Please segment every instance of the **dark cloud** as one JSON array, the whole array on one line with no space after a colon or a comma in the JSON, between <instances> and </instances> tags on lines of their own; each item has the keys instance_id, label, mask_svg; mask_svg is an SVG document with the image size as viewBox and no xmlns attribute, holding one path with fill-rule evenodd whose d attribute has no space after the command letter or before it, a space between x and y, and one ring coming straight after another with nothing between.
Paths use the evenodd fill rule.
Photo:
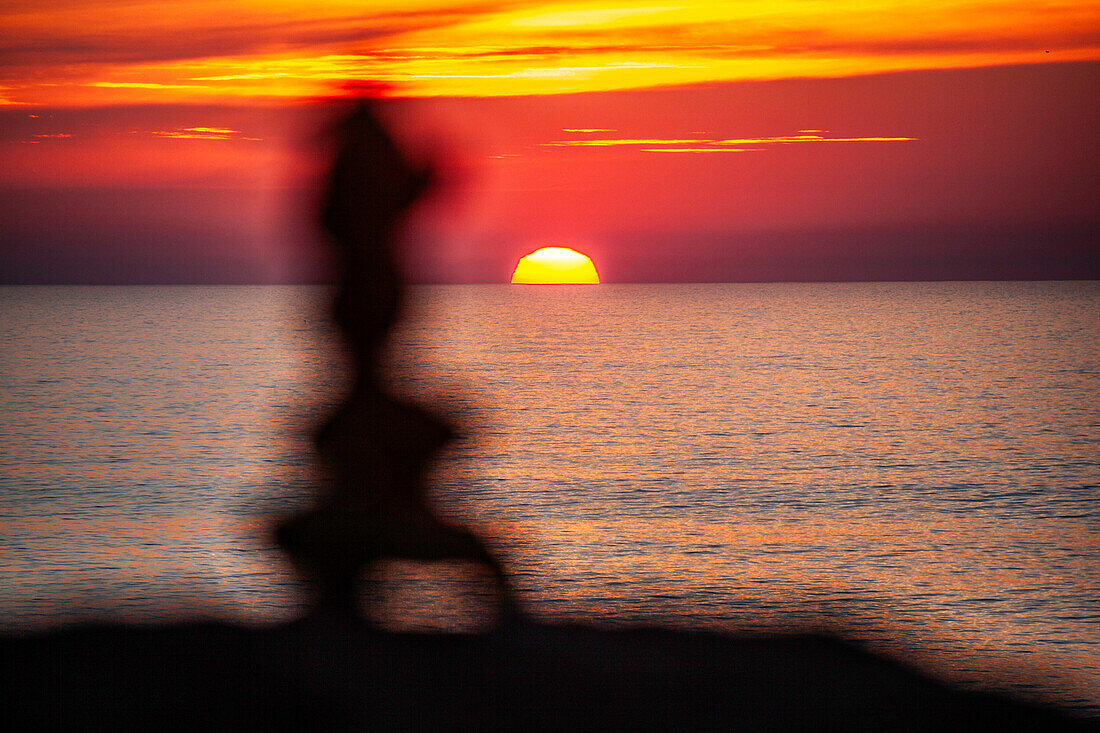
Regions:
<instances>
[{"instance_id":1,"label":"dark cloud","mask_svg":"<svg viewBox=\"0 0 1100 733\"><path fill-rule=\"evenodd\" d=\"M606 247L608 254L600 258L601 274L605 282L671 282L684 281L749 282L945 281L954 280L1083 280L1100 278L1100 253L1094 245L1100 235L1100 223L1012 225L967 223L954 225L870 227L696 233L692 232L626 232Z\"/></svg>"},{"instance_id":2,"label":"dark cloud","mask_svg":"<svg viewBox=\"0 0 1100 733\"><path fill-rule=\"evenodd\" d=\"M233 25L220 22L188 28L175 27L170 20L163 26L134 27L121 32L99 33L77 28L62 36L55 27L42 31L37 35L12 35L0 41L0 67L34 76L36 66L45 75L56 75L56 65L84 65L168 62L202 58L318 48L351 50L362 44L412 31L444 27L469 20L478 15L499 11L507 5L501 3L481 3L436 10L387 12L354 18L337 18L281 20Z\"/></svg>"},{"instance_id":3,"label":"dark cloud","mask_svg":"<svg viewBox=\"0 0 1100 733\"><path fill-rule=\"evenodd\" d=\"M1038 51L1050 49L1083 49L1100 47L1100 33L1086 28L1076 33L1048 33L1036 32L1032 29L1021 29L1021 34L1012 36L968 35L951 35L930 37L887 39L856 39L838 38L833 34L817 31L794 32L777 36L767 54L790 55L813 53L830 53L848 55L906 55L1027 51ZM730 52L741 55L737 50Z\"/></svg>"},{"instance_id":4,"label":"dark cloud","mask_svg":"<svg viewBox=\"0 0 1100 733\"><path fill-rule=\"evenodd\" d=\"M632 43L606 43L608 33L603 30L571 29L560 34L562 43L519 47L506 47L450 52L456 58L574 56L580 51L598 54L655 54L696 53L710 56L751 57L794 56L807 54L860 55L904 55L1086 49L1100 47L1100 31L1088 27L1072 33L1061 31L1045 32L1031 28L1021 28L1018 35L962 34L885 39L842 37L823 29L800 29L748 28L741 24L717 23L702 31L695 25L668 25L653 29L643 28L632 30ZM403 59L428 57L406 52L397 52L385 58ZM670 44L669 38L683 39Z\"/></svg>"}]
</instances>

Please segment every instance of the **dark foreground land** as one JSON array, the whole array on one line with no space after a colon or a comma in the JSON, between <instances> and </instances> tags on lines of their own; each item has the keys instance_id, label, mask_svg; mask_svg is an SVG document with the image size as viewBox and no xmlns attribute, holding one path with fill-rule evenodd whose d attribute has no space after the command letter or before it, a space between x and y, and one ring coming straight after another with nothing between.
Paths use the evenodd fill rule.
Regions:
<instances>
[{"instance_id":1,"label":"dark foreground land","mask_svg":"<svg viewBox=\"0 0 1100 733\"><path fill-rule=\"evenodd\" d=\"M710 633L660 630L611 631L522 623L484 634L399 634L305 620L266 630L211 623L150 627L98 626L0 640L4 671L2 708L12 730L155 729L254 730L620 730L843 731L1096 730L1100 727L1002 697L959 691L894 662L826 637L739 638Z\"/></svg>"}]
</instances>

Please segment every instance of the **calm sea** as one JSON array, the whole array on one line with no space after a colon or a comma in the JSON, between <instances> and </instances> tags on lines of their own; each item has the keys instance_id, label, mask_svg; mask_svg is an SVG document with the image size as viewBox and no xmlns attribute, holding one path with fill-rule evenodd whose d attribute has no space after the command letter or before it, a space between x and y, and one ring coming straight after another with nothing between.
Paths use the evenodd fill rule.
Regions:
<instances>
[{"instance_id":1,"label":"calm sea","mask_svg":"<svg viewBox=\"0 0 1100 733\"><path fill-rule=\"evenodd\" d=\"M439 463L435 480L440 508L480 528L507 559L531 614L541 619L617 624L665 624L744 631L833 630L959 682L1046 696L1100 717L1100 283L1002 283L419 287L412 291L409 319L393 343L394 388L446 407L466 435ZM337 400L344 381L324 315L324 290L306 287L0 288L0 452L0 629L11 631L97 619L155 621L203 614L255 622L282 621L301 611L300 585L269 540L271 519L306 503L314 481L308 429ZM393 565L383 592L392 625L448 629L476 623L485 583L472 568Z\"/></svg>"}]
</instances>

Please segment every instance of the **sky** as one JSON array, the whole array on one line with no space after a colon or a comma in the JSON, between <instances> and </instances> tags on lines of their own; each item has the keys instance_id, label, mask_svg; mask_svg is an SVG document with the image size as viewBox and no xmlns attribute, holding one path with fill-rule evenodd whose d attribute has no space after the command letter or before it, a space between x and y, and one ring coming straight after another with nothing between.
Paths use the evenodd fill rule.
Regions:
<instances>
[{"instance_id":1,"label":"sky","mask_svg":"<svg viewBox=\"0 0 1100 733\"><path fill-rule=\"evenodd\" d=\"M1094 278L1100 277L1097 136L1100 113L1100 3L999 0L706 2L357 0L353 2L72 1L8 0L0 10L0 283L313 283L326 277L313 216L327 125L340 110L339 99L367 86L386 97L380 109L413 157L436 167L440 184L410 224L401 253L410 278L418 282L507 282L520 256L544 246L569 246L593 257L603 282L799 281Z\"/></svg>"}]
</instances>

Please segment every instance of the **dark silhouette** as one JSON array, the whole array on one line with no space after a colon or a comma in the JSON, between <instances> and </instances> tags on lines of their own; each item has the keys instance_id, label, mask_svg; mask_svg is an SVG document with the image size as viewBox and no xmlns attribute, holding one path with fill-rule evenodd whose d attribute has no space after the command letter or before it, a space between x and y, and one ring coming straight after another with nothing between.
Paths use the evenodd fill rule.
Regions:
<instances>
[{"instance_id":1,"label":"dark silhouette","mask_svg":"<svg viewBox=\"0 0 1100 733\"><path fill-rule=\"evenodd\" d=\"M395 399L383 387L380 356L383 339L399 315L402 293L391 247L404 215L429 184L428 172L409 165L364 103L344 122L323 211L324 228L335 245L340 276L333 312L353 358L353 385L344 404L317 432L317 444L331 483L314 508L280 525L277 538L314 585L318 597L306 622L256 630L219 622L145 627L93 626L0 640L4 674L0 697L8 729L103 730L215 729L220 730L623 730L766 731L1091 730L1095 727L1055 711L993 695L959 691L903 664L821 635L740 638L714 633L643 629L614 631L522 621L477 634L397 634L355 622L368 617L358 605L360 577L385 556L421 559L466 558L490 568L496 578L506 621L518 617L502 566L471 532L438 519L426 504L424 477L428 462L452 435L447 423L424 408Z\"/></svg>"},{"instance_id":2,"label":"dark silhouette","mask_svg":"<svg viewBox=\"0 0 1100 733\"><path fill-rule=\"evenodd\" d=\"M335 249L338 283L332 314L348 345L353 370L351 391L336 413L317 431L316 444L331 478L331 489L316 508L279 526L277 540L317 586L316 614L351 620L361 618L359 584L377 561L388 557L421 560L467 559L488 567L494 576L505 620L518 615L503 568L476 535L442 520L429 508L425 495L425 475L435 454L453 437L447 422L418 405L398 400L386 392L382 375L382 350L387 333L397 322L404 290L392 251L406 213L430 185L430 170L411 167L365 101L337 129L337 151L321 213L321 226Z\"/></svg>"}]
</instances>

